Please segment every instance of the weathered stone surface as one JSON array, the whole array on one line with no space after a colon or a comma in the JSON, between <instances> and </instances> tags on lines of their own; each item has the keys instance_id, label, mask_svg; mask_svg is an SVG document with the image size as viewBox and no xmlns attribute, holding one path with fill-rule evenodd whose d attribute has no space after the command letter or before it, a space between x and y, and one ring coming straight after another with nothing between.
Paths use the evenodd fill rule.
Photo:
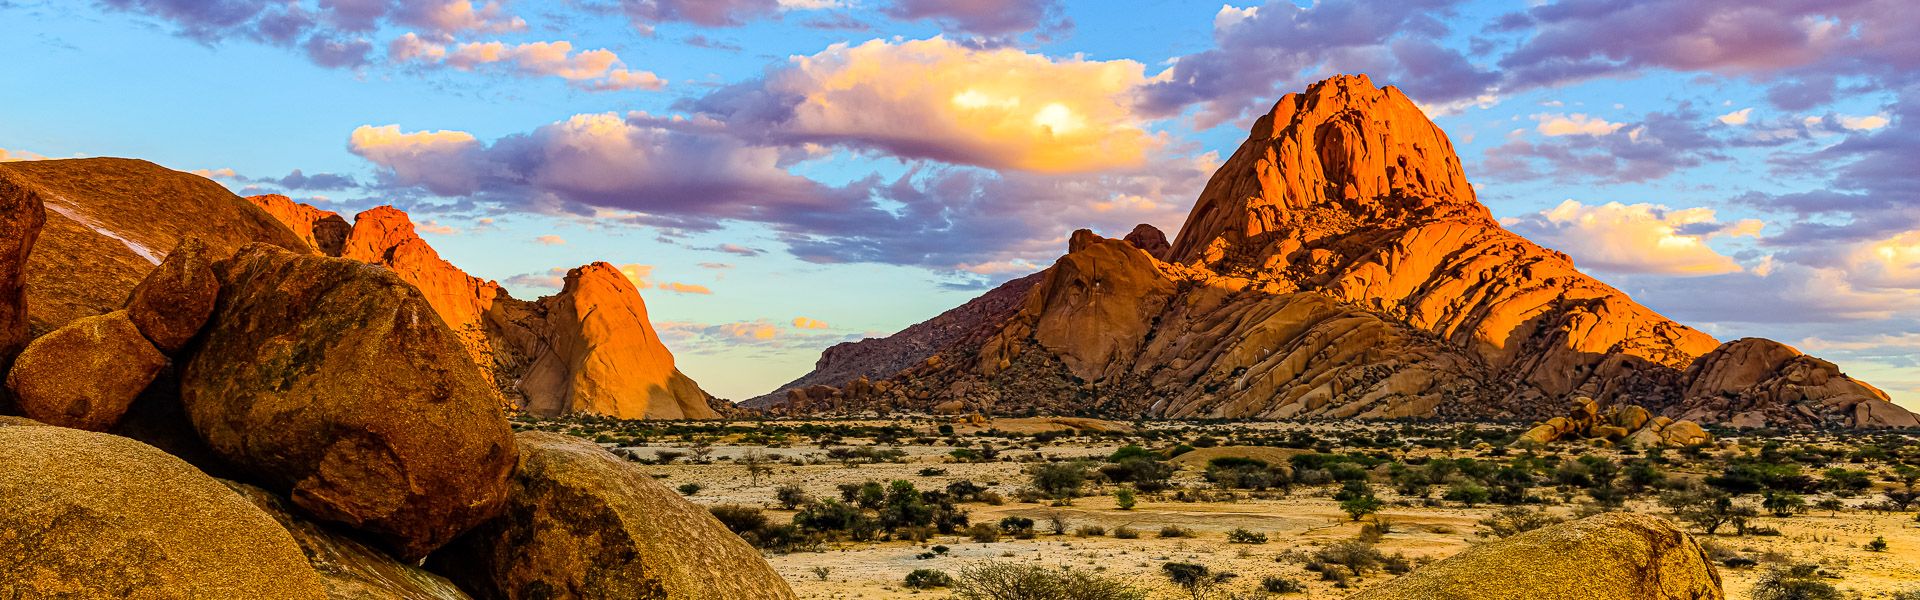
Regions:
<instances>
[{"instance_id":1,"label":"weathered stone surface","mask_svg":"<svg viewBox=\"0 0 1920 600\"><path fill-rule=\"evenodd\" d=\"M537 353L520 386L529 413L546 416L581 412L631 419L712 419L718 416L708 403L710 396L675 367L674 359L650 324L644 301L631 281L612 264L598 262L568 271L562 292L539 302L545 310L544 351Z\"/></svg>"},{"instance_id":2,"label":"weathered stone surface","mask_svg":"<svg viewBox=\"0 0 1920 600\"><path fill-rule=\"evenodd\" d=\"M0 369L5 369L30 339L26 289L25 268L45 220L44 206L37 191L22 182L0 175Z\"/></svg>"},{"instance_id":3,"label":"weathered stone surface","mask_svg":"<svg viewBox=\"0 0 1920 600\"><path fill-rule=\"evenodd\" d=\"M181 600L216 598L325 599L321 582L287 532L272 519L221 484L181 461L143 444L120 437L58 427L0 425L0 565L6 565L0 581L0 598L119 598Z\"/></svg>"},{"instance_id":4,"label":"weathered stone surface","mask_svg":"<svg viewBox=\"0 0 1920 600\"><path fill-rule=\"evenodd\" d=\"M1715 600L1724 598L1720 578L1706 553L1694 539L1662 518L1626 513L1608 513L1524 533L1499 541L1477 545L1459 554L1349 597L1353 600L1504 600L1522 598L1545 600Z\"/></svg>"},{"instance_id":5,"label":"weathered stone surface","mask_svg":"<svg viewBox=\"0 0 1920 600\"><path fill-rule=\"evenodd\" d=\"M1152 225L1143 223L1136 226L1123 240L1128 243L1157 259L1166 260L1171 248L1169 243L1163 232Z\"/></svg>"},{"instance_id":6,"label":"weathered stone surface","mask_svg":"<svg viewBox=\"0 0 1920 600\"><path fill-rule=\"evenodd\" d=\"M286 226L312 249L324 255L337 257L341 255L352 225L336 213L320 209L307 204L296 202L284 195L270 194L245 197L246 201L260 208Z\"/></svg>"},{"instance_id":7,"label":"weathered stone surface","mask_svg":"<svg viewBox=\"0 0 1920 600\"><path fill-rule=\"evenodd\" d=\"M1887 427L1904 428L1920 427L1920 416L1891 403L1887 393L1844 374L1832 363L1803 354L1790 346L1766 339L1746 338L1728 342L1693 363L1687 371L1688 387L1683 402L1667 412L1686 419L1726 423L1745 428L1805 424L1832 425L1865 428ZM1809 414L1820 419L1810 423Z\"/></svg>"},{"instance_id":8,"label":"weathered stone surface","mask_svg":"<svg viewBox=\"0 0 1920 600\"><path fill-rule=\"evenodd\" d=\"M596 444L555 433L525 432L518 434L521 453L506 511L501 517L466 534L430 559L428 566L482 599L568 598L638 600L748 598L774 600L795 598L794 593L759 553L701 509Z\"/></svg>"},{"instance_id":9,"label":"weathered stone surface","mask_svg":"<svg viewBox=\"0 0 1920 600\"><path fill-rule=\"evenodd\" d=\"M77 320L35 340L18 356L6 380L20 410L27 416L49 424L98 431L113 427L134 400L168 364L167 358L141 335L125 310Z\"/></svg>"},{"instance_id":10,"label":"weathered stone surface","mask_svg":"<svg viewBox=\"0 0 1920 600\"><path fill-rule=\"evenodd\" d=\"M450 582L419 567L403 563L331 526L307 520L296 515L284 500L263 489L241 483L225 482L227 486L272 518L287 530L323 581L330 600L465 600L470 598Z\"/></svg>"},{"instance_id":11,"label":"weathered stone surface","mask_svg":"<svg viewBox=\"0 0 1920 600\"><path fill-rule=\"evenodd\" d=\"M1604 441L1610 444L1625 441L1645 447L1660 446L1695 446L1711 441L1711 437L1693 421L1676 421L1667 417L1654 417L1643 407L1632 405L1607 406L1590 398L1576 397L1570 416L1552 418L1536 425L1516 439L1516 443L1546 444L1557 441Z\"/></svg>"},{"instance_id":12,"label":"weathered stone surface","mask_svg":"<svg viewBox=\"0 0 1920 600\"><path fill-rule=\"evenodd\" d=\"M29 315L35 334L48 332L71 321L124 308L132 290L161 262L165 252L191 236L201 238L213 260L223 259L245 244L263 242L294 250L306 249L305 244L268 214L209 179L140 160L113 158L89 158L0 163L0 178L35 187L44 203L47 219L26 268Z\"/></svg>"},{"instance_id":13,"label":"weathered stone surface","mask_svg":"<svg viewBox=\"0 0 1920 600\"><path fill-rule=\"evenodd\" d=\"M167 256L133 291L127 305L128 317L145 337L163 352L176 352L195 336L204 325L215 304L219 288L206 245L196 237L188 237L172 250Z\"/></svg>"},{"instance_id":14,"label":"weathered stone surface","mask_svg":"<svg viewBox=\"0 0 1920 600\"><path fill-rule=\"evenodd\" d=\"M415 289L386 269L350 260L298 254L253 244L222 265L220 302L182 377L181 397L195 428L217 454L254 474L252 480L283 494L316 518L343 523L377 537L403 559L416 560L467 528L496 514L516 452L498 395L466 357L459 340Z\"/></svg>"}]
</instances>

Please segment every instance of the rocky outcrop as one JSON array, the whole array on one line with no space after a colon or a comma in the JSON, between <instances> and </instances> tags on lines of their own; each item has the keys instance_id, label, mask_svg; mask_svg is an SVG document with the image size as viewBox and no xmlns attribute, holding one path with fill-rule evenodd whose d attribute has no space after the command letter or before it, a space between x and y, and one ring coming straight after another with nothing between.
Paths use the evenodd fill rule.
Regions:
<instances>
[{"instance_id":1,"label":"rocky outcrop","mask_svg":"<svg viewBox=\"0 0 1920 600\"><path fill-rule=\"evenodd\" d=\"M0 370L5 370L30 339L25 276L25 268L45 220L43 204L36 190L12 179L0 175Z\"/></svg>"},{"instance_id":2,"label":"rocky outcrop","mask_svg":"<svg viewBox=\"0 0 1920 600\"><path fill-rule=\"evenodd\" d=\"M0 424L0 565L6 565L0 584L0 596L11 598L247 598L326 599L321 582L289 535L272 519L209 476L153 448L125 438L58 427Z\"/></svg>"},{"instance_id":3,"label":"rocky outcrop","mask_svg":"<svg viewBox=\"0 0 1920 600\"><path fill-rule=\"evenodd\" d=\"M1349 597L1350 600L1499 600L1522 598L1549 600L1716 600L1724 598L1720 576L1702 547L1692 537L1659 517L1614 512L1539 529L1494 542L1477 545L1461 553Z\"/></svg>"},{"instance_id":4,"label":"rocky outcrop","mask_svg":"<svg viewBox=\"0 0 1920 600\"><path fill-rule=\"evenodd\" d=\"M196 237L188 237L172 250L166 257L132 292L127 305L128 317L138 329L155 347L164 352L176 352L199 332L212 312L219 287L206 246Z\"/></svg>"},{"instance_id":5,"label":"rocky outcrop","mask_svg":"<svg viewBox=\"0 0 1920 600\"><path fill-rule=\"evenodd\" d=\"M14 186L32 187L44 202L46 221L26 266L26 291L31 327L36 336L75 320L123 309L133 289L163 261L166 252L190 237L199 237L211 259L218 260L249 243L262 242L297 251L306 251L307 245L268 214L206 178L169 169L145 161L113 158L93 158L0 163L0 177Z\"/></svg>"},{"instance_id":6,"label":"rocky outcrop","mask_svg":"<svg viewBox=\"0 0 1920 600\"><path fill-rule=\"evenodd\" d=\"M132 403L169 362L142 334L124 310L106 314L77 320L33 341L18 357L6 380L19 409L28 417L50 424L100 432L114 426Z\"/></svg>"},{"instance_id":7,"label":"rocky outcrop","mask_svg":"<svg viewBox=\"0 0 1920 600\"><path fill-rule=\"evenodd\" d=\"M612 266L601 262L572 271L561 294L531 302L515 299L495 282L474 277L442 258L416 231L407 214L390 206L361 211L349 226L336 215L277 195L247 198L282 219L288 226L324 247L336 236L341 241L333 255L382 266L418 288L435 311L458 334L470 357L517 409L543 416L584 413L632 419L716 419L733 413L732 406L705 393L696 383L675 368L673 358L652 328L638 289Z\"/></svg>"},{"instance_id":8,"label":"rocky outcrop","mask_svg":"<svg viewBox=\"0 0 1920 600\"><path fill-rule=\"evenodd\" d=\"M1753 427L1784 423L1811 422L1827 425L1866 428L1890 427L1909 428L1920 427L1920 416L1891 403L1887 393L1843 374L1835 364L1803 354L1789 346L1766 339L1748 338L1728 342L1693 363L1687 370L1688 385L1683 403L1674 410L1683 418Z\"/></svg>"},{"instance_id":9,"label":"rocky outcrop","mask_svg":"<svg viewBox=\"0 0 1920 600\"><path fill-rule=\"evenodd\" d=\"M468 600L468 596L447 580L418 567L400 562L356 539L350 534L328 525L310 521L298 516L284 500L261 488L227 481L230 488L286 529L324 583L328 598L332 600Z\"/></svg>"},{"instance_id":10,"label":"rocky outcrop","mask_svg":"<svg viewBox=\"0 0 1920 600\"><path fill-rule=\"evenodd\" d=\"M1139 249L1156 259L1167 260L1171 251L1171 247L1163 232L1150 224L1138 224L1123 240L1127 243Z\"/></svg>"},{"instance_id":11,"label":"rocky outcrop","mask_svg":"<svg viewBox=\"0 0 1920 600\"><path fill-rule=\"evenodd\" d=\"M1122 242L1076 232L1067 254L1044 272L1013 314L973 341L951 344L918 364L870 380L891 379L893 392L863 402L845 390L804 395L836 397L844 407L958 405L1002 412L1028 411L1190 417L1431 417L1545 420L1574 396L1640 406L1652 414L1725 423L1732 413L1684 408L1695 358L1715 349L1715 339L1654 312L1578 270L1570 258L1503 229L1478 201L1446 136L1398 89L1374 87L1365 76L1337 76L1282 98L1210 180L1174 243L1163 249L1150 227L1137 228ZM1773 424L1900 423L1905 412L1844 384L1772 386L1791 390L1759 401L1777 406L1804 392L1806 409L1757 413ZM1822 378L1816 365L1800 369L1807 382Z\"/></svg>"},{"instance_id":12,"label":"rocky outcrop","mask_svg":"<svg viewBox=\"0 0 1920 600\"><path fill-rule=\"evenodd\" d=\"M703 509L672 492L639 469L590 442L554 433L524 432L517 435L522 452L506 510L500 518L477 528L432 557L427 565L482 599L573 598L591 599L750 598L774 600L795 598L790 588L757 552Z\"/></svg>"},{"instance_id":13,"label":"rocky outcrop","mask_svg":"<svg viewBox=\"0 0 1920 600\"><path fill-rule=\"evenodd\" d=\"M180 395L195 428L214 451L319 519L343 523L372 535L405 559L416 560L470 526L497 513L516 453L498 396L418 290L387 270L348 260L296 254L259 244L246 247L222 266L220 302L182 377Z\"/></svg>"},{"instance_id":14,"label":"rocky outcrop","mask_svg":"<svg viewBox=\"0 0 1920 600\"><path fill-rule=\"evenodd\" d=\"M338 214L294 201L286 196L277 194L247 196L245 200L261 209L289 228L292 232L311 248L324 255L337 257L342 255L352 225Z\"/></svg>"},{"instance_id":15,"label":"rocky outcrop","mask_svg":"<svg viewBox=\"0 0 1920 600\"><path fill-rule=\"evenodd\" d=\"M1545 444L1561 441L1582 441L1592 445L1610 445L1628 442L1640 447L1668 446L1677 447L1699 446L1713 440L1695 421L1677 421L1664 416L1654 416L1645 408L1635 405L1619 405L1607 407L1591 398L1574 398L1574 409L1570 415L1553 418L1537 424L1519 437L1515 443Z\"/></svg>"},{"instance_id":16,"label":"rocky outcrop","mask_svg":"<svg viewBox=\"0 0 1920 600\"><path fill-rule=\"evenodd\" d=\"M568 271L562 292L539 301L545 316L544 339L519 387L526 399L526 411L544 416L582 412L631 419L709 419L718 417L708 404L709 396L675 367L673 357L650 324L644 302L631 282L612 264L599 262Z\"/></svg>"}]
</instances>

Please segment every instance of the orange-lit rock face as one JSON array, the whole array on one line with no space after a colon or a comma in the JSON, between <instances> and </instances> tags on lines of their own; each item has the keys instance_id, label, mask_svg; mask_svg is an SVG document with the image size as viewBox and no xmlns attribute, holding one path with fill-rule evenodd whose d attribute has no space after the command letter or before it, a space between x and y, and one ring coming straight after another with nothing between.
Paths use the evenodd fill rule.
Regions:
<instances>
[{"instance_id":1,"label":"orange-lit rock face","mask_svg":"<svg viewBox=\"0 0 1920 600\"><path fill-rule=\"evenodd\" d=\"M540 300L546 311L545 350L537 354L520 387L527 400L526 410L538 416L582 412L632 419L696 419L717 417L707 403L708 395L675 368L673 357L650 325L644 303L634 285L612 264L598 262L569 271L561 294Z\"/></svg>"},{"instance_id":2,"label":"orange-lit rock face","mask_svg":"<svg viewBox=\"0 0 1920 600\"><path fill-rule=\"evenodd\" d=\"M336 213L293 201L284 195L269 194L245 197L247 201L262 209L293 231L300 239L317 252L329 256L341 256L343 246L352 226Z\"/></svg>"},{"instance_id":3,"label":"orange-lit rock face","mask_svg":"<svg viewBox=\"0 0 1920 600\"><path fill-rule=\"evenodd\" d=\"M460 338L476 362L491 374L493 355L482 318L502 294L501 288L494 282L473 277L440 257L430 245L418 236L407 214L389 205L364 211L356 216L350 233L346 236L340 256L388 267L404 280L420 289L427 301Z\"/></svg>"}]
</instances>

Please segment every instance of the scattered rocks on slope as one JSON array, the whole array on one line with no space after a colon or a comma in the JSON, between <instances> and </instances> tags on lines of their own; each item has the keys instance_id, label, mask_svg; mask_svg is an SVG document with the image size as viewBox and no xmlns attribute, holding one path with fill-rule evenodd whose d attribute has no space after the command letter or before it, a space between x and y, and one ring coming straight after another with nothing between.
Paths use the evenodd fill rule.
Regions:
<instances>
[{"instance_id":1,"label":"scattered rocks on slope","mask_svg":"<svg viewBox=\"0 0 1920 600\"><path fill-rule=\"evenodd\" d=\"M213 450L317 518L348 524L381 540L405 560L417 560L467 528L497 513L516 454L498 395L466 357L459 341L417 291L388 270L351 260L296 254L258 243L244 248L222 266L221 298L201 342L182 375L181 398L196 429Z\"/></svg>"},{"instance_id":2,"label":"scattered rocks on slope","mask_svg":"<svg viewBox=\"0 0 1920 600\"><path fill-rule=\"evenodd\" d=\"M0 578L0 596L11 598L147 598L158 599L249 598L326 599L323 585L291 537L274 520L224 486L184 462L138 442L114 436L58 427L0 425L0 565L6 565L6 575Z\"/></svg>"},{"instance_id":3,"label":"scattered rocks on slope","mask_svg":"<svg viewBox=\"0 0 1920 600\"><path fill-rule=\"evenodd\" d=\"M413 565L403 563L325 524L312 522L294 514L284 500L261 488L239 483L227 482L229 487L275 520L290 533L324 583L330 600L468 600L468 596L447 580Z\"/></svg>"},{"instance_id":4,"label":"scattered rocks on slope","mask_svg":"<svg viewBox=\"0 0 1920 600\"><path fill-rule=\"evenodd\" d=\"M1668 412L1683 418L1726 422L1738 427L1755 427L1800 424L1836 425L1863 428L1889 427L1904 428L1920 427L1920 416L1892 403L1887 393L1844 374L1833 363L1803 354L1790 346L1766 339L1748 338L1728 342L1693 363L1686 372L1689 383L1684 401Z\"/></svg>"},{"instance_id":5,"label":"scattered rocks on slope","mask_svg":"<svg viewBox=\"0 0 1920 600\"><path fill-rule=\"evenodd\" d=\"M143 335L164 353L178 351L201 330L214 307L219 288L206 245L196 237L187 237L133 290L127 306L128 316Z\"/></svg>"},{"instance_id":6,"label":"scattered rocks on slope","mask_svg":"<svg viewBox=\"0 0 1920 600\"><path fill-rule=\"evenodd\" d=\"M1518 598L1547 600L1717 600L1724 598L1720 578L1704 550L1693 538L1661 518L1643 515L1614 512L1523 533L1504 540L1477 545L1461 553L1352 596L1348 600L1504 600Z\"/></svg>"},{"instance_id":7,"label":"scattered rocks on slope","mask_svg":"<svg viewBox=\"0 0 1920 600\"><path fill-rule=\"evenodd\" d=\"M1634 405L1617 405L1608 407L1590 398L1581 397L1574 400L1574 409L1570 415L1551 419L1537 424L1519 437L1515 443L1545 444L1565 440L1586 441L1593 444L1611 444L1630 442L1642 447L1661 446L1685 447L1709 443L1712 438L1697 424L1691 421L1675 420L1662 416L1654 416L1645 408Z\"/></svg>"},{"instance_id":8,"label":"scattered rocks on slope","mask_svg":"<svg viewBox=\"0 0 1920 600\"><path fill-rule=\"evenodd\" d=\"M21 411L34 419L54 425L98 431L113 427L135 399L168 364L168 359L147 340L131 320L126 310L77 320L34 340L17 358L6 380Z\"/></svg>"},{"instance_id":9,"label":"scattered rocks on slope","mask_svg":"<svg viewBox=\"0 0 1920 600\"><path fill-rule=\"evenodd\" d=\"M0 176L0 369L5 369L30 339L25 278L26 264L45 220L43 203L36 191L20 182Z\"/></svg>"},{"instance_id":10,"label":"scattered rocks on slope","mask_svg":"<svg viewBox=\"0 0 1920 600\"><path fill-rule=\"evenodd\" d=\"M631 281L612 264L597 262L568 271L560 294L540 300L545 309L544 350L535 356L519 387L529 413L546 416L583 412L628 419L711 419L719 417L708 403L710 396L675 367L674 359L651 326L643 299Z\"/></svg>"},{"instance_id":11,"label":"scattered rocks on slope","mask_svg":"<svg viewBox=\"0 0 1920 600\"><path fill-rule=\"evenodd\" d=\"M748 598L774 600L795 598L791 590L760 554L701 508L672 492L651 477L593 443L555 433L525 432L518 434L521 455L506 510L501 517L466 534L430 559L428 567L452 579L480 599L566 598L631 600Z\"/></svg>"}]
</instances>

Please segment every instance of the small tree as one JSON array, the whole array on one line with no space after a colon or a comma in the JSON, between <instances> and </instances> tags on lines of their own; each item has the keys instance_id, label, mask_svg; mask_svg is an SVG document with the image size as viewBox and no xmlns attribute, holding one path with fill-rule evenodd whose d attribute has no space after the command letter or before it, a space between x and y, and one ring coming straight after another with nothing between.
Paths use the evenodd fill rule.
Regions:
<instances>
[{"instance_id":1,"label":"small tree","mask_svg":"<svg viewBox=\"0 0 1920 600\"><path fill-rule=\"evenodd\" d=\"M1877 536L1875 539L1864 545L1865 549L1874 552L1885 552L1888 548L1888 543L1884 538L1884 536Z\"/></svg>"},{"instance_id":2,"label":"small tree","mask_svg":"<svg viewBox=\"0 0 1920 600\"><path fill-rule=\"evenodd\" d=\"M776 501L787 510L794 510L810 501L809 495L800 486L793 484L786 484L777 488L775 494Z\"/></svg>"},{"instance_id":3,"label":"small tree","mask_svg":"<svg viewBox=\"0 0 1920 600\"><path fill-rule=\"evenodd\" d=\"M1121 510L1132 510L1136 504L1136 493L1131 487L1123 486L1116 489L1114 493L1117 508Z\"/></svg>"},{"instance_id":4,"label":"small tree","mask_svg":"<svg viewBox=\"0 0 1920 600\"><path fill-rule=\"evenodd\" d=\"M751 485L758 487L758 481L761 476L768 474L771 470L768 458L765 452L759 449L752 449L745 453L739 461L746 468L750 478Z\"/></svg>"},{"instance_id":5,"label":"small tree","mask_svg":"<svg viewBox=\"0 0 1920 600\"><path fill-rule=\"evenodd\" d=\"M1817 565L1803 564L1782 568L1776 568L1763 575L1754 587L1751 593L1752 600L1839 600L1843 597L1835 587L1820 580Z\"/></svg>"},{"instance_id":6,"label":"small tree","mask_svg":"<svg viewBox=\"0 0 1920 600\"><path fill-rule=\"evenodd\" d=\"M1349 515L1352 520L1357 522L1366 516L1377 512L1384 504L1369 491L1363 495L1354 496L1340 502L1341 509Z\"/></svg>"},{"instance_id":7,"label":"small tree","mask_svg":"<svg viewBox=\"0 0 1920 600\"><path fill-rule=\"evenodd\" d=\"M1208 567L1198 564L1169 562L1162 565L1164 574L1177 586L1184 590L1193 600L1205 600L1211 597L1215 588L1232 577L1232 573L1213 573Z\"/></svg>"},{"instance_id":8,"label":"small tree","mask_svg":"<svg viewBox=\"0 0 1920 600\"><path fill-rule=\"evenodd\" d=\"M1048 497L1058 500L1070 499L1078 495L1079 489L1086 479L1087 467L1085 463L1079 462L1042 463L1028 469L1033 487Z\"/></svg>"},{"instance_id":9,"label":"small tree","mask_svg":"<svg viewBox=\"0 0 1920 600\"><path fill-rule=\"evenodd\" d=\"M1044 599L1109 600L1145 600L1146 593L1117 580L1102 577L1081 571L997 562L986 562L962 569L953 585L955 597L964 600L1021 600Z\"/></svg>"},{"instance_id":10,"label":"small tree","mask_svg":"<svg viewBox=\"0 0 1920 600\"><path fill-rule=\"evenodd\" d=\"M714 449L709 441L703 439L692 445L689 450L694 462L702 464L707 463Z\"/></svg>"}]
</instances>

